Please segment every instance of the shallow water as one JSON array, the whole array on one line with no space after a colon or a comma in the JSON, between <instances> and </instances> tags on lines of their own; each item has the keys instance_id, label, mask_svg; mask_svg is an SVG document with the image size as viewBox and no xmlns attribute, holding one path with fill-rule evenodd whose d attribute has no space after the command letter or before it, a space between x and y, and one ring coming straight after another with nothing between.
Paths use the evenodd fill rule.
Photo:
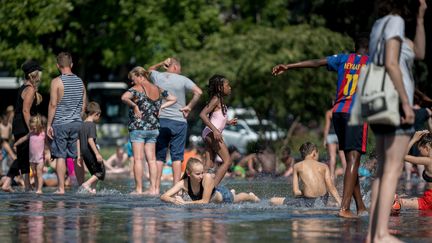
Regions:
<instances>
[{"instance_id":1,"label":"shallow water","mask_svg":"<svg viewBox=\"0 0 432 243\"><path fill-rule=\"evenodd\" d=\"M50 194L54 189L44 188L45 195L38 195L26 193L0 193L0 242L150 242L239 242L243 241L264 242L363 242L367 231L368 218L363 218L350 220L342 219L336 216L338 209L334 207L324 207L318 203L314 208L303 208L283 206L274 207L268 205L268 199L273 196L290 196L292 201L291 186L286 180L230 180L224 181L228 187L241 191L253 191L264 200L257 204L247 203L242 204L191 206L175 206L163 203L157 198L134 196L127 195L133 186L133 181L128 178L117 178L98 184L98 195L90 195L70 190L63 197ZM429 242L432 237L432 212L424 213L413 210L403 210L399 217L391 217L390 226L392 231L401 239L408 242ZM397 190L404 191L406 186L402 183ZM166 189L170 183L166 183L162 189ZM367 194L364 200L369 203Z\"/></svg>"}]
</instances>

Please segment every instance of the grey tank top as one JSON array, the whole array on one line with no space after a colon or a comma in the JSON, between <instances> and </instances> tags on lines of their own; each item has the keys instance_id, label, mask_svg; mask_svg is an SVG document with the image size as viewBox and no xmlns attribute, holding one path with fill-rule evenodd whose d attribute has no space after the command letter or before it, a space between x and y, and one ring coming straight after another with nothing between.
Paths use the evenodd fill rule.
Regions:
<instances>
[{"instance_id":1,"label":"grey tank top","mask_svg":"<svg viewBox=\"0 0 432 243\"><path fill-rule=\"evenodd\" d=\"M66 124L77 121L82 121L81 114L83 104L84 86L83 81L79 77L74 74L62 74L60 77L64 87L64 93L62 98L58 104L54 116L53 125L61 125Z\"/></svg>"}]
</instances>

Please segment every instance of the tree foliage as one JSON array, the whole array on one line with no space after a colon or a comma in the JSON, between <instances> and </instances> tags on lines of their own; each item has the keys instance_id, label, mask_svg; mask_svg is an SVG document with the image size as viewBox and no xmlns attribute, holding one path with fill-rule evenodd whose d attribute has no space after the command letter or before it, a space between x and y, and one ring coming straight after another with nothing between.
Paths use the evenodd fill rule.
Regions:
<instances>
[{"instance_id":1,"label":"tree foliage","mask_svg":"<svg viewBox=\"0 0 432 243\"><path fill-rule=\"evenodd\" d=\"M275 64L318 58L352 49L352 37L357 31L368 31L373 20L372 1L348 0L339 1L331 0L306 1L300 0L274 0L270 1L248 0L161 0L157 1L107 0L103 1L89 0L34 0L12 1L3 0L0 11L0 69L21 76L20 65L27 59L37 59L45 68L41 90L47 92L51 78L58 75L54 56L61 51L70 51L74 58L74 71L87 82L126 79L128 70L135 65L147 66L170 56L181 57L185 74L193 78L203 89L209 77L215 73L225 74L231 80L234 87L231 99L233 105L253 106L262 117L272 115L282 119L289 114L301 116L305 120L318 119L329 106L335 91L336 75L328 72L323 68L315 70L295 70L276 78L271 76L270 71ZM418 75L425 84L426 74ZM423 65L421 70L427 70Z\"/></svg>"}]
</instances>

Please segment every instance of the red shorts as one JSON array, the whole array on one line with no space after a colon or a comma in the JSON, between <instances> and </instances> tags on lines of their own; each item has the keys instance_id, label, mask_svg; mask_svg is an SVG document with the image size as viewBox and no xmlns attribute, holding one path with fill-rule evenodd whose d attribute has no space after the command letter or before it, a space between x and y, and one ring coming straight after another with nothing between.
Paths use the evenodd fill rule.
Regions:
<instances>
[{"instance_id":1,"label":"red shorts","mask_svg":"<svg viewBox=\"0 0 432 243\"><path fill-rule=\"evenodd\" d=\"M432 189L429 189L425 191L423 196L419 198L418 199L418 204L419 210L432 210Z\"/></svg>"}]
</instances>

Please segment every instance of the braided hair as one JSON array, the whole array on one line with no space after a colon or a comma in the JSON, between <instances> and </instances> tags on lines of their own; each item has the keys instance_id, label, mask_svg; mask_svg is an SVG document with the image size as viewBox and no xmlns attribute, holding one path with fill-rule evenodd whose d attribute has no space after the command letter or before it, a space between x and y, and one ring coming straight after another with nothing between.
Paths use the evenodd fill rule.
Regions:
<instances>
[{"instance_id":1,"label":"braided hair","mask_svg":"<svg viewBox=\"0 0 432 243\"><path fill-rule=\"evenodd\" d=\"M214 74L209 80L208 89L209 100L210 99L214 96L218 97L219 98L222 111L223 115L226 115L227 109L226 105L224 103L224 81L227 79L223 76L218 74ZM211 116L211 113L208 115Z\"/></svg>"}]
</instances>

